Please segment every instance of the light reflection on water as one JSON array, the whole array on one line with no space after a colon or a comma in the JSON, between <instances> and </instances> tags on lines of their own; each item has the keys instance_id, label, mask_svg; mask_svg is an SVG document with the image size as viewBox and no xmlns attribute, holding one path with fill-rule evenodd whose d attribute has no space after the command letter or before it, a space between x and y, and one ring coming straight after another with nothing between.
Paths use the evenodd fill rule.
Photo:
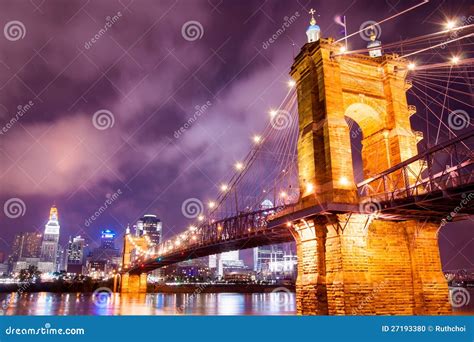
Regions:
<instances>
[{"instance_id":1,"label":"light reflection on water","mask_svg":"<svg viewBox=\"0 0 474 342\"><path fill-rule=\"evenodd\" d=\"M92 293L55 293L39 292L41 293L8 294L0 293L0 301L9 298L9 305L6 311L6 315L184 315L296 315L295 294L284 292L247 294L233 293L172 294L157 293L153 294L123 294L115 293L106 297L106 301L98 304ZM474 289L469 289L469 299L467 304L453 310L455 315L474 315Z\"/></svg>"},{"instance_id":2,"label":"light reflection on water","mask_svg":"<svg viewBox=\"0 0 474 342\"><path fill-rule=\"evenodd\" d=\"M294 315L296 310L294 293L261 293L251 294L229 293L173 294L123 294L115 293L110 295L106 301L98 304L91 293L53 293L41 292L39 293L27 293L20 296L13 293L10 297L10 305L6 311L6 315L184 315ZM0 294L0 300L6 299L7 294Z\"/></svg>"}]
</instances>

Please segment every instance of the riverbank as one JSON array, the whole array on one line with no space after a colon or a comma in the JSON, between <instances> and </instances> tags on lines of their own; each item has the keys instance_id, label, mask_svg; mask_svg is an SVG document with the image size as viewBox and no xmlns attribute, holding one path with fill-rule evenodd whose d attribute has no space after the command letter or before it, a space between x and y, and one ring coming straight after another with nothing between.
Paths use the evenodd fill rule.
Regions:
<instances>
[{"instance_id":1,"label":"riverbank","mask_svg":"<svg viewBox=\"0 0 474 342\"><path fill-rule=\"evenodd\" d=\"M29 283L27 282L15 284L0 284L0 293L10 293L14 292L25 293L46 292L57 293L64 293L81 292L83 293L92 292L96 289L102 287L113 288L113 283L112 279L107 281L95 281L75 282L57 281L53 282L35 283Z\"/></svg>"},{"instance_id":2,"label":"riverbank","mask_svg":"<svg viewBox=\"0 0 474 342\"><path fill-rule=\"evenodd\" d=\"M269 293L277 289L284 291L295 292L295 285L272 285L250 284L180 284L176 285L158 284L148 284L147 289L147 293ZM69 282L59 282L11 284L0 284L0 293L10 293L14 292L25 293L48 292L53 293L88 293L100 288L106 288L113 289L113 283L111 279L107 281Z\"/></svg>"},{"instance_id":3,"label":"riverbank","mask_svg":"<svg viewBox=\"0 0 474 342\"><path fill-rule=\"evenodd\" d=\"M177 285L155 284L148 284L148 292L155 293L269 293L276 290L288 292L295 292L295 285L272 285L250 284L183 284Z\"/></svg>"}]
</instances>

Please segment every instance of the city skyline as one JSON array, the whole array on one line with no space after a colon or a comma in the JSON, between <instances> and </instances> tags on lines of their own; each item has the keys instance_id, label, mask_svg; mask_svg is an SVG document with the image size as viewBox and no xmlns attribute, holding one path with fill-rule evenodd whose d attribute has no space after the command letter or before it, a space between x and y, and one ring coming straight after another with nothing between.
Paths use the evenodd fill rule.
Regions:
<instances>
[{"instance_id":1,"label":"city skyline","mask_svg":"<svg viewBox=\"0 0 474 342\"><path fill-rule=\"evenodd\" d=\"M294 0L221 0L144 0L93 2L86 0L61 0L43 3L2 0L0 57L0 315L67 316L192 315L393 316L411 317L414 325L393 326L387 321L372 326L387 336L397 333L435 333L434 322L417 325L419 318L472 315L474 308L474 153L474 83L473 70L474 6L473 1L417 0L374 2L370 0Z\"/></svg>"},{"instance_id":2,"label":"city skyline","mask_svg":"<svg viewBox=\"0 0 474 342\"><path fill-rule=\"evenodd\" d=\"M62 208L65 234L60 237L64 245L68 236L98 236L100 230L109 227L123 235L126 226L148 213L157 214L163 222L163 233L167 236L183 231L192 221L181 212L182 203L196 197L204 204L215 198L235 162L240 160L252 144L252 138L268 120L267 112L285 92L289 68L295 54L304 43L308 17L306 6L285 4L269 5L260 11L257 7L246 9L229 2L220 7L221 15L209 16L210 7L168 2L149 6L154 10L135 8L135 15L121 5L99 4L91 17L85 12L71 19L73 12L80 7L73 5L54 18L59 22L75 21L58 36L54 22L33 17L28 18L27 35L7 52L3 52L0 59L14 71L25 65L19 76L29 87L16 80L1 93L2 119L5 123L20 105L26 110L20 121L1 135L2 157L9 162L2 170L2 205L12 198L20 198L25 204L24 215L14 219L1 215L0 220L2 244L0 250L7 249L20 226L23 231L41 231L44 224L41 214L54 202ZM419 35L439 29L447 17L461 17L471 10L468 2L445 4L441 11L421 7L418 13L405 16L384 26L381 41L397 41L400 35L409 36L420 15L430 16L430 20L419 28ZM465 243L471 236L467 223L454 223L445 228L440 236L442 257L447 269L470 268L471 253ZM340 36L340 27L334 23L334 15L349 11L351 1L334 4L322 3L317 6L317 20L324 36ZM354 32L364 21L378 19L380 12L394 10L385 4L376 4L366 11L356 11L347 16L349 28ZM181 34L182 23L197 18L204 29L202 38L195 41L185 40ZM102 110L111 111L113 121L107 129L97 129L92 122L94 114ZM110 30L94 43L89 42L107 17L116 17ZM296 17L285 33L272 43L268 40L285 21L285 17ZM6 6L2 19L22 16L20 7ZM152 10L176 13L160 21L149 15ZM224 24L229 16L246 23L237 27ZM359 38L350 41L354 48L364 48L367 42ZM132 41L138 41L131 52L124 53L120 46L130 46ZM117 62L121 72L112 67L116 61L114 52L123 58ZM48 39L56 39L58 45L49 46ZM62 58L57 57L57 49L66 52ZM226 25L225 34L215 28ZM101 207L107 207L100 215L94 215ZM188 54L188 47L193 47L193 57ZM469 257L459 254L456 250L463 250ZM28 47L33 46L39 53L31 52ZM248 43L247 36L252 36L252 43ZM233 53L238 48L242 55ZM424 123L414 122L421 128ZM200 72L193 76L195 68Z\"/></svg>"}]
</instances>

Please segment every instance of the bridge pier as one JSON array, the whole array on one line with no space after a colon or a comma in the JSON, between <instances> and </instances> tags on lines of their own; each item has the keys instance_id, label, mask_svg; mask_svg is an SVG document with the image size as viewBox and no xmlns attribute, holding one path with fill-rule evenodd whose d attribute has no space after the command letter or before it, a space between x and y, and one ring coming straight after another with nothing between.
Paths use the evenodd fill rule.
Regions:
<instances>
[{"instance_id":1,"label":"bridge pier","mask_svg":"<svg viewBox=\"0 0 474 342\"><path fill-rule=\"evenodd\" d=\"M147 273L135 274L124 273L122 276L121 289L120 293L147 293Z\"/></svg>"},{"instance_id":2,"label":"bridge pier","mask_svg":"<svg viewBox=\"0 0 474 342\"><path fill-rule=\"evenodd\" d=\"M296 240L298 259L298 277L296 285L297 313L304 315L390 315L394 314L413 315L431 315L448 314L452 311L449 303L447 282L442 273L437 238L438 224L411 221L397 222L378 220L362 214L336 215L325 222L315 219L295 223L291 229Z\"/></svg>"}]
</instances>

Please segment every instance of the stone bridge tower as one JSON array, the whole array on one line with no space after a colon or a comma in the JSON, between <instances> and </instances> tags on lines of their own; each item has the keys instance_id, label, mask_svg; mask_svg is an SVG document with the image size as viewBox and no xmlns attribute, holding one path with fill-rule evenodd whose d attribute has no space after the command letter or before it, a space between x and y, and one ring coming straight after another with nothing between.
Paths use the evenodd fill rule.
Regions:
<instances>
[{"instance_id":1,"label":"stone bridge tower","mask_svg":"<svg viewBox=\"0 0 474 342\"><path fill-rule=\"evenodd\" d=\"M318 39L303 46L292 67L291 74L297 85L299 121L298 162L301 194L297 210L310 210L314 208L315 215L289 223L297 244L298 261L297 308L299 314L345 314L350 315L379 314L446 314L450 312L447 283L441 269L437 235L439 223L422 220L388 221L362 212L354 179L350 135L346 118L351 118L359 125L362 142L363 179L366 179L417 154L417 143L421 136L411 128L410 117L416 110L407 104L406 92L411 85L406 81L407 63L393 55L371 57L367 55L342 54L341 45L330 39L323 39L313 33ZM317 213L317 206L331 205L342 209L323 216ZM308 31L320 29L312 23ZM395 182L386 186L392 188L398 186Z\"/></svg>"},{"instance_id":2,"label":"stone bridge tower","mask_svg":"<svg viewBox=\"0 0 474 342\"><path fill-rule=\"evenodd\" d=\"M130 234L130 230L131 229L127 228L126 233L124 237L124 244L122 260L122 269L127 270L131 266L133 254L139 251L146 252L148 249L149 244L145 236L134 236ZM128 272L124 272L121 279L120 290L123 293L131 292L132 293L143 293L147 291L147 274L146 272L139 274L129 274Z\"/></svg>"}]
</instances>

